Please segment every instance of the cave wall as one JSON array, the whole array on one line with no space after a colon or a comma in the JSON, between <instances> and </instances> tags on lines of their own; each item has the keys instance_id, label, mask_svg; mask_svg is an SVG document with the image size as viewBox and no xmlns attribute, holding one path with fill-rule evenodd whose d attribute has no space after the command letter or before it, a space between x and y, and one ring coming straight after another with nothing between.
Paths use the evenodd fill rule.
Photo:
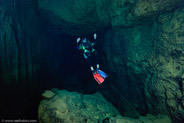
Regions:
<instances>
[{"instance_id":1,"label":"cave wall","mask_svg":"<svg viewBox=\"0 0 184 123\"><path fill-rule=\"evenodd\" d=\"M183 120L184 115L183 112L184 105L183 104L184 100L183 99L183 84L184 66L183 68L184 60L184 56L183 58L184 50L183 52L184 37L183 32L184 34L184 18L183 11L184 13L184 8L181 8L171 13L164 14L159 16L158 21L159 25L158 29L159 33L159 36L157 36L160 40L156 40L154 50L150 60L151 66L153 69L153 73L157 73L153 75L152 84L151 82L149 86L151 87L150 92L151 94L159 99L157 103L152 105L156 106L154 105L161 105L155 109L158 109L156 110L162 109L166 110L170 115L175 117L177 119Z\"/></svg>"},{"instance_id":2,"label":"cave wall","mask_svg":"<svg viewBox=\"0 0 184 123\"><path fill-rule=\"evenodd\" d=\"M20 0L22 1L13 0L9 0L5 1L1 0L0 9L1 9L0 14L1 23L0 24L0 36L1 34L0 41L0 79L2 86L7 86L13 84L18 84L18 83L27 85L30 84L34 85L33 84L28 82L35 78L37 73L39 69L42 46L43 41L42 32L42 26L40 22L39 16L36 10L37 5L36 1L28 1Z\"/></svg>"},{"instance_id":3,"label":"cave wall","mask_svg":"<svg viewBox=\"0 0 184 123\"><path fill-rule=\"evenodd\" d=\"M15 118L19 117L26 118L24 117L36 118L37 107L39 99L39 94L42 88L40 88L38 81L36 81L41 68L43 66L42 62L42 58L44 53L44 47L45 41L43 35L44 35L43 30L43 24L37 10L37 0L0 0L0 61L0 85L1 83L0 90L0 118Z\"/></svg>"},{"instance_id":4,"label":"cave wall","mask_svg":"<svg viewBox=\"0 0 184 123\"><path fill-rule=\"evenodd\" d=\"M184 76L183 69L184 71L183 64L183 45L184 41L183 32L184 17L183 12L184 8L180 8L171 12L162 14L157 16L155 20L141 25L127 28L123 28L117 27L109 29L105 34L105 39L103 49L106 54L106 62L104 62L106 69L111 73L113 83L127 100L142 114L150 112L154 114L161 113L166 113L170 115L176 121L182 121L184 116L183 111L183 74ZM121 109L125 110L126 106ZM129 106L128 104L125 105Z\"/></svg>"},{"instance_id":5,"label":"cave wall","mask_svg":"<svg viewBox=\"0 0 184 123\"><path fill-rule=\"evenodd\" d=\"M137 26L132 28L128 28L124 29L120 28L109 29L105 34L104 48L103 49L106 54L105 59L106 57L106 62L104 62L105 65L107 70L112 77L111 79L112 83L111 84L115 85L118 90L127 99L136 106L137 109L139 109L141 114L146 114L148 111L149 113L147 105L145 105L146 100L146 96L144 90L144 79L149 76L150 71L147 67L147 61L148 61L147 57L149 57L152 51L151 48L153 44L152 43L152 38L155 34L156 32L155 27L154 29L155 24L151 23L148 24L143 26Z\"/></svg>"}]
</instances>

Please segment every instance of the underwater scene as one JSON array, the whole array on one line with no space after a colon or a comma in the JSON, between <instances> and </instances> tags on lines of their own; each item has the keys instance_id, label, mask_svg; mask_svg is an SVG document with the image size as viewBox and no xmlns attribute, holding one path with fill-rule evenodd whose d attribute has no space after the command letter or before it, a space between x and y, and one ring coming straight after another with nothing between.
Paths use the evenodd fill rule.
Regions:
<instances>
[{"instance_id":1,"label":"underwater scene","mask_svg":"<svg viewBox=\"0 0 184 123\"><path fill-rule=\"evenodd\" d=\"M0 0L0 122L5 123L15 122L20 123L92 123L184 123L184 0Z\"/></svg>"}]
</instances>

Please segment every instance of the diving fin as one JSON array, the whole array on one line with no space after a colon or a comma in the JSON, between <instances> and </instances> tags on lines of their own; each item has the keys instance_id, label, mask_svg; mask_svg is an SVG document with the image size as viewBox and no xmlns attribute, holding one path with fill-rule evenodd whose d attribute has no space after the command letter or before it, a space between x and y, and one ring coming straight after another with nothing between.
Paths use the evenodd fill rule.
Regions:
<instances>
[{"instance_id":1,"label":"diving fin","mask_svg":"<svg viewBox=\"0 0 184 123\"><path fill-rule=\"evenodd\" d=\"M108 77L104 72L99 69L96 69L97 73L102 77L105 79L107 77Z\"/></svg>"},{"instance_id":2,"label":"diving fin","mask_svg":"<svg viewBox=\"0 0 184 123\"><path fill-rule=\"evenodd\" d=\"M104 82L105 78L103 78L103 77L99 75L99 73L95 71L94 73L93 71L93 75L94 79L99 83L97 84L102 84Z\"/></svg>"}]
</instances>

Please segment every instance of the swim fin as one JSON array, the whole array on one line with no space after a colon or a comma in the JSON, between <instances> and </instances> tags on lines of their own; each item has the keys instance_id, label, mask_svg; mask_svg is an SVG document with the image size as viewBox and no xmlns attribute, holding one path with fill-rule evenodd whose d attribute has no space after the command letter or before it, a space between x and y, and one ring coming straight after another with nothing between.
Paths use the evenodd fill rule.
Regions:
<instances>
[{"instance_id":1,"label":"swim fin","mask_svg":"<svg viewBox=\"0 0 184 123\"><path fill-rule=\"evenodd\" d=\"M97 84L102 84L104 82L105 78L103 78L103 77L99 75L99 73L95 71L96 72L92 72L93 74L94 79L99 83Z\"/></svg>"},{"instance_id":2,"label":"swim fin","mask_svg":"<svg viewBox=\"0 0 184 123\"><path fill-rule=\"evenodd\" d=\"M107 77L108 77L104 72L99 69L96 69L97 73L102 77L105 79Z\"/></svg>"}]
</instances>

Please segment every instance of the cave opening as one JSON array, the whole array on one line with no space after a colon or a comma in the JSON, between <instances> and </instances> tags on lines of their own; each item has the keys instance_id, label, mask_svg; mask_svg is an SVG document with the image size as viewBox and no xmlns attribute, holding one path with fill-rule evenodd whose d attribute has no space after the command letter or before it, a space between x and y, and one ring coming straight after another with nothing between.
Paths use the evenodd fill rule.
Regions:
<instances>
[{"instance_id":1,"label":"cave opening","mask_svg":"<svg viewBox=\"0 0 184 123\"><path fill-rule=\"evenodd\" d=\"M39 82L44 82L40 84L47 87L48 89L56 87L62 89L66 89L72 91L76 91L83 92L85 93L87 87L89 83L89 82L93 80L92 74L90 70L90 66L88 64L87 60L83 57L83 52L77 49L77 45L76 41L77 37L81 37L79 36L71 36L67 34L63 34L61 33L56 29L50 29L48 28L45 34L47 36L46 39L45 53L43 58L45 58L46 59L42 61L44 65L42 71L38 77L39 78L37 78ZM80 36L82 37L86 37L88 38L90 36ZM44 74L48 74L48 76L46 75Z\"/></svg>"},{"instance_id":2,"label":"cave opening","mask_svg":"<svg viewBox=\"0 0 184 123\"><path fill-rule=\"evenodd\" d=\"M84 57L82 51L76 49L76 41L77 37L85 37L91 41L93 35L91 36L87 35L77 36L72 36L67 34L61 33L55 28L48 26L44 31L44 39L45 39L42 53L42 57L39 71L34 81L35 85L31 85L32 81L25 83L11 84L1 89L1 94L2 98L1 107L2 114L1 114L3 118L22 118L20 117L29 118L37 118L38 106L42 98L41 95L45 90L49 90L53 88L64 89L69 91L73 91L83 93L94 93L98 90L98 85L95 81L93 77L91 72L90 67L87 61ZM13 106L12 104L13 101Z\"/></svg>"}]
</instances>

